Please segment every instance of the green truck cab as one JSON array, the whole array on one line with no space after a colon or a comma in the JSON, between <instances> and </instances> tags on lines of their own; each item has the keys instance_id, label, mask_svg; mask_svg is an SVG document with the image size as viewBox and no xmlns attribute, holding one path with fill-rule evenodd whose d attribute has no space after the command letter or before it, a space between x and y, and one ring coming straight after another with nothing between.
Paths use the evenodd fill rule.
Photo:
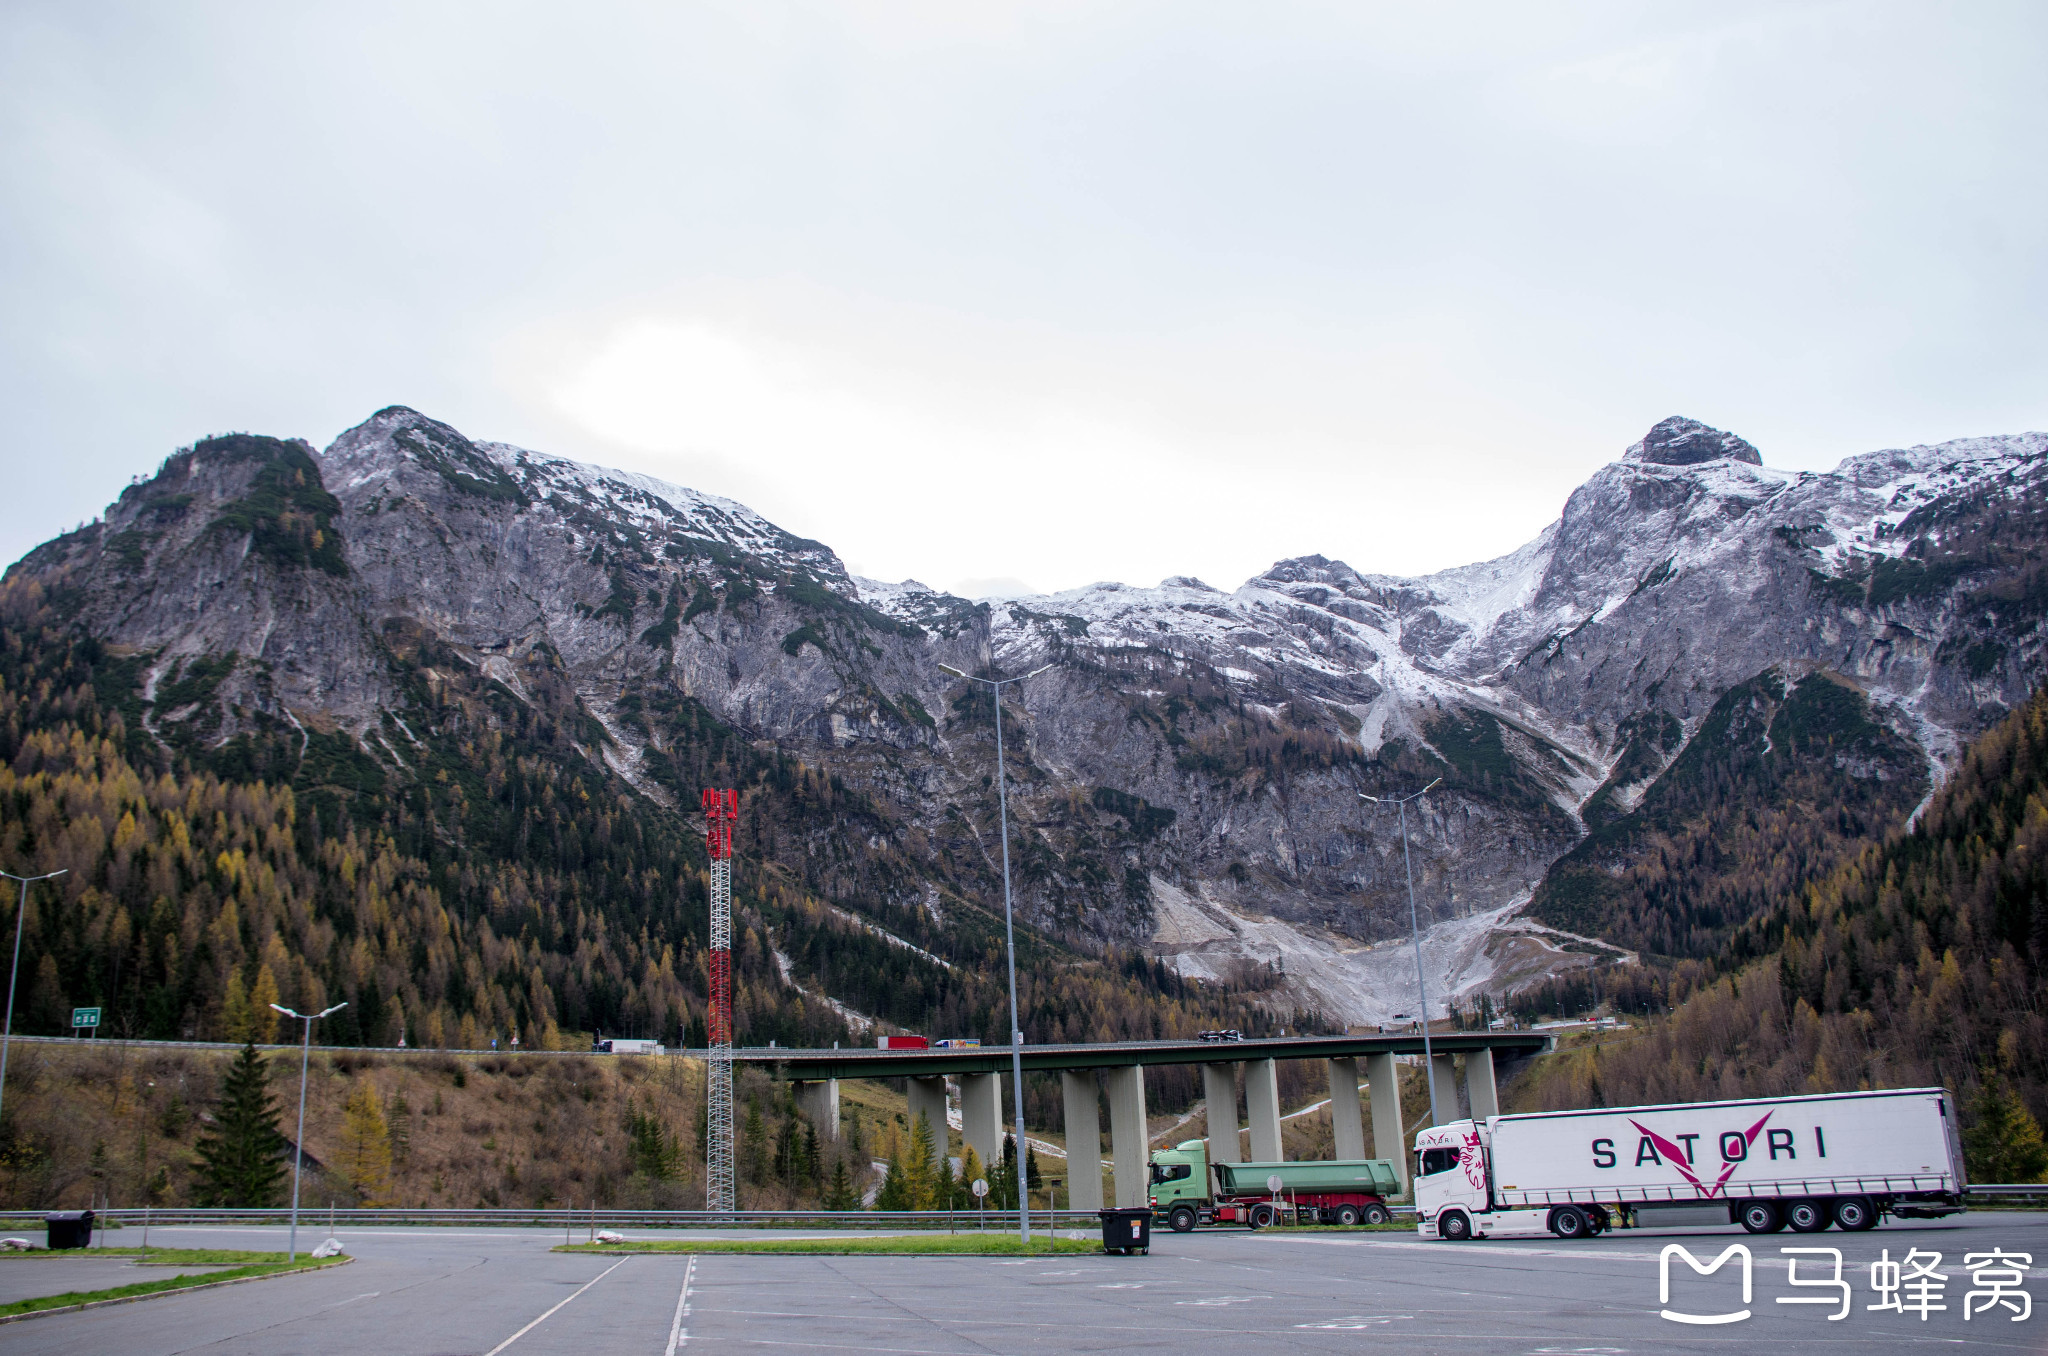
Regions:
<instances>
[{"instance_id":1,"label":"green truck cab","mask_svg":"<svg viewBox=\"0 0 2048 1356\"><path fill-rule=\"evenodd\" d=\"M1200 1225L1239 1224L1255 1229L1272 1225L1291 1209L1300 1221L1352 1226L1385 1223L1393 1217L1386 1200L1400 1190L1395 1165L1385 1160L1209 1164L1206 1141L1197 1139L1151 1154L1149 1197L1156 1219L1183 1233ZM1276 1176L1281 1184L1278 1193L1269 1185Z\"/></svg>"}]
</instances>

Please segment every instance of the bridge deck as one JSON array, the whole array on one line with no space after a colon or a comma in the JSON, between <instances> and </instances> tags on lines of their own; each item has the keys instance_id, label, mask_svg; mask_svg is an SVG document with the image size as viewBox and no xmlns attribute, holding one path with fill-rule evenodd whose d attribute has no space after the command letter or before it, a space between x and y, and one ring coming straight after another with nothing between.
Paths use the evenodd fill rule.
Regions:
<instances>
[{"instance_id":1,"label":"bridge deck","mask_svg":"<svg viewBox=\"0 0 2048 1356\"><path fill-rule=\"evenodd\" d=\"M1024 1069L1035 1072L1155 1065L1229 1063L1238 1061L1356 1058L1380 1054L1421 1054L1425 1048L1420 1033L1407 1032L1371 1035L1265 1038L1226 1042L1192 1040L1026 1045L1021 1055ZM871 1048L820 1049L734 1048L734 1061L773 1066L777 1076L795 1081L953 1075L1008 1072L1012 1065L1012 1046L986 1045L967 1049L904 1050ZM1430 1048L1440 1055L1488 1049L1499 1057L1518 1058L1551 1049L1554 1038L1538 1031L1431 1033Z\"/></svg>"}]
</instances>

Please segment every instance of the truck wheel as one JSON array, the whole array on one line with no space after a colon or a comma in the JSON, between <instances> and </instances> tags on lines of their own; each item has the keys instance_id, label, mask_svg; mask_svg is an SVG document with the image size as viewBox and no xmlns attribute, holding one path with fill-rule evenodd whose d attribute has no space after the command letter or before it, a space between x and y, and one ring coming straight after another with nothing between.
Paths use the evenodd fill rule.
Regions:
<instances>
[{"instance_id":1,"label":"truck wheel","mask_svg":"<svg viewBox=\"0 0 2048 1356\"><path fill-rule=\"evenodd\" d=\"M1461 1211L1454 1210L1445 1213L1438 1219L1438 1229L1440 1237L1452 1241L1465 1241L1471 1237L1472 1230L1469 1218Z\"/></svg>"},{"instance_id":2,"label":"truck wheel","mask_svg":"<svg viewBox=\"0 0 2048 1356\"><path fill-rule=\"evenodd\" d=\"M1826 1229L1831 1221L1830 1211L1824 1202L1810 1199L1792 1201L1785 1209L1785 1220L1793 1231L1800 1233L1818 1232Z\"/></svg>"},{"instance_id":3,"label":"truck wheel","mask_svg":"<svg viewBox=\"0 0 2048 1356\"><path fill-rule=\"evenodd\" d=\"M1384 1206L1376 1204L1367 1207L1364 1215L1365 1223L1372 1225L1382 1225L1391 1221L1392 1215Z\"/></svg>"},{"instance_id":4,"label":"truck wheel","mask_svg":"<svg viewBox=\"0 0 2048 1356\"><path fill-rule=\"evenodd\" d=\"M1346 1204L1338 1206L1335 1212L1335 1224L1344 1227L1355 1227L1360 1223L1361 1217L1358 1208L1353 1205Z\"/></svg>"},{"instance_id":5,"label":"truck wheel","mask_svg":"<svg viewBox=\"0 0 2048 1356\"><path fill-rule=\"evenodd\" d=\"M1565 1206L1553 1210L1550 1215L1548 1225L1551 1232L1560 1238L1573 1239L1589 1236L1593 1232L1591 1222L1585 1213L1575 1206Z\"/></svg>"},{"instance_id":6,"label":"truck wheel","mask_svg":"<svg viewBox=\"0 0 2048 1356\"><path fill-rule=\"evenodd\" d=\"M1273 1206L1266 1204L1254 1206L1250 1213L1250 1227L1256 1229L1272 1227L1277 1222L1277 1212Z\"/></svg>"},{"instance_id":7,"label":"truck wheel","mask_svg":"<svg viewBox=\"0 0 2048 1356\"><path fill-rule=\"evenodd\" d=\"M1171 1213L1169 1221L1173 1231L1185 1233L1191 1231L1196 1227L1197 1217L1195 1210L1186 1206L1181 1206L1174 1209Z\"/></svg>"},{"instance_id":8,"label":"truck wheel","mask_svg":"<svg viewBox=\"0 0 2048 1356\"><path fill-rule=\"evenodd\" d=\"M1783 1226L1777 1206L1771 1201L1752 1201L1741 1208L1737 1218L1747 1232L1757 1234L1776 1232Z\"/></svg>"},{"instance_id":9,"label":"truck wheel","mask_svg":"<svg viewBox=\"0 0 2048 1356\"><path fill-rule=\"evenodd\" d=\"M1834 1205L1834 1218L1838 1227L1846 1232L1859 1232L1873 1228L1877 1221L1877 1215L1870 1202L1866 1198L1851 1197L1837 1200Z\"/></svg>"}]
</instances>

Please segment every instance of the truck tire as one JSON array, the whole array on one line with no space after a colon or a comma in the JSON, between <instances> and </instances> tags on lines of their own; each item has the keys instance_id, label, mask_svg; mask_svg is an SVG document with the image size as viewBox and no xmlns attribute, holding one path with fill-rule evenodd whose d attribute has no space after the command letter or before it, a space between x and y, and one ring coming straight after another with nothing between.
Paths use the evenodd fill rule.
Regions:
<instances>
[{"instance_id":1,"label":"truck tire","mask_svg":"<svg viewBox=\"0 0 2048 1356\"><path fill-rule=\"evenodd\" d=\"M1364 1216L1365 1222L1370 1225L1382 1225L1391 1221L1392 1215L1383 1205L1375 1204L1367 1207Z\"/></svg>"},{"instance_id":2,"label":"truck tire","mask_svg":"<svg viewBox=\"0 0 2048 1356\"><path fill-rule=\"evenodd\" d=\"M1172 1210L1169 1218L1170 1226L1175 1232L1191 1232L1197 1225L1197 1212L1189 1206L1179 1206Z\"/></svg>"},{"instance_id":3,"label":"truck tire","mask_svg":"<svg viewBox=\"0 0 2048 1356\"><path fill-rule=\"evenodd\" d=\"M1800 1199L1788 1203L1784 1210L1785 1221L1794 1232L1803 1233L1819 1232L1827 1228L1831 1221L1831 1212L1827 1202L1811 1199Z\"/></svg>"},{"instance_id":4,"label":"truck tire","mask_svg":"<svg viewBox=\"0 0 2048 1356\"><path fill-rule=\"evenodd\" d=\"M1562 1239L1574 1239L1588 1237L1594 1232L1591 1222L1587 1215L1576 1206L1564 1206L1551 1210L1548 1222L1549 1231Z\"/></svg>"},{"instance_id":5,"label":"truck tire","mask_svg":"<svg viewBox=\"0 0 2048 1356\"><path fill-rule=\"evenodd\" d=\"M1343 1204L1336 1208L1334 1221L1338 1226L1347 1227L1356 1227L1361 1221L1359 1209L1355 1205Z\"/></svg>"},{"instance_id":6,"label":"truck tire","mask_svg":"<svg viewBox=\"0 0 2048 1356\"><path fill-rule=\"evenodd\" d=\"M1277 1221L1277 1211L1271 1204L1261 1204L1253 1207L1250 1212L1250 1228L1257 1229L1272 1227Z\"/></svg>"},{"instance_id":7,"label":"truck tire","mask_svg":"<svg viewBox=\"0 0 2048 1356\"><path fill-rule=\"evenodd\" d=\"M1441 1238L1451 1241L1464 1241L1470 1239L1473 1231L1470 1219L1463 1211L1451 1210L1440 1216L1437 1222L1438 1231Z\"/></svg>"},{"instance_id":8,"label":"truck tire","mask_svg":"<svg viewBox=\"0 0 2048 1356\"><path fill-rule=\"evenodd\" d=\"M1757 1200L1746 1203L1738 1212L1737 1219L1747 1231L1753 1234L1759 1234L1776 1232L1784 1226L1777 1205L1772 1201Z\"/></svg>"},{"instance_id":9,"label":"truck tire","mask_svg":"<svg viewBox=\"0 0 2048 1356\"><path fill-rule=\"evenodd\" d=\"M1868 1199L1859 1197L1839 1198L1834 1204L1834 1219L1838 1227L1846 1232L1860 1232L1874 1227L1878 1218L1877 1213Z\"/></svg>"}]
</instances>

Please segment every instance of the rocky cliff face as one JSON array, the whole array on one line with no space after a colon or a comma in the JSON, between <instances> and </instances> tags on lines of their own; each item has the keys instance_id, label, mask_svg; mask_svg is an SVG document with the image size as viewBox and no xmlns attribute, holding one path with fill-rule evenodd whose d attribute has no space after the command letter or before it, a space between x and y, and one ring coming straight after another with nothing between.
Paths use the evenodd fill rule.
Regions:
<instances>
[{"instance_id":1,"label":"rocky cliff face","mask_svg":"<svg viewBox=\"0 0 2048 1356\"><path fill-rule=\"evenodd\" d=\"M1007 692L1004 712L1021 905L1038 922L1084 940L1143 943L1192 976L1275 962L1331 1015L1370 1022L1413 1007L1388 941L1407 926L1398 824L1359 798L1444 782L1409 817L1417 892L1435 916L1431 964L1451 991L1493 988L1590 960L1604 949L1516 915L1550 866L1584 837L1588 813L1630 814L1728 691L1772 671L1789 684L1821 672L1845 679L1875 721L1935 763L2026 696L2041 672L2042 544L2048 436L2030 434L1855 456L1827 476L1774 472L1744 440L1686 419L1668 419L1572 495L1557 524L1502 559L1413 580L1367 574L1315 555L1283 562L1229 593L1185 577L989 604L849 577L836 556L727 500L465 436L410 410L392 408L322 451L262 437L209 439L122 495L101 523L48 544L14 567L68 599L79 625L131 658L137 714L162 741L217 744L263 723L347 734L394 777L406 776L408 742L431 738L434 671L411 673L395 660L394 637L423 634L524 702L537 684L568 684L588 720L586 752L651 801L673 804L661 760L691 710L828 768L895 816L883 836L926 874L901 890L1000 899L992 795L994 707L946 670L1048 671Z\"/></svg>"}]
</instances>

